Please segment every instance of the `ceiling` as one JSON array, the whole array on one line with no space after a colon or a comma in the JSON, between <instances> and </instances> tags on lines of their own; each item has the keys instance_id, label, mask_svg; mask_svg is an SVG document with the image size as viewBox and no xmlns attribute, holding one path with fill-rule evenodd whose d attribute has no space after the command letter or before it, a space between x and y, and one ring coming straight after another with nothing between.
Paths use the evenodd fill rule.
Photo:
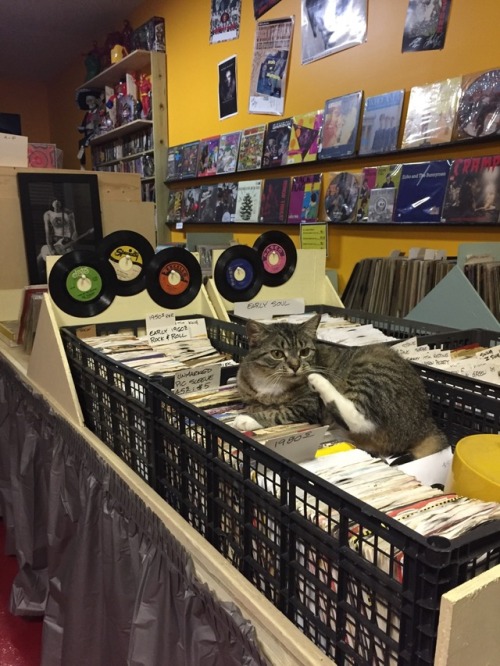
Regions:
<instances>
[{"instance_id":1,"label":"ceiling","mask_svg":"<svg viewBox=\"0 0 500 666\"><path fill-rule=\"evenodd\" d=\"M97 40L100 47L107 32L121 29L123 22L134 8L142 4L145 0L0 0L0 78L30 79L48 82L74 60L82 56L82 68L85 54L92 49L92 40Z\"/></svg>"}]
</instances>

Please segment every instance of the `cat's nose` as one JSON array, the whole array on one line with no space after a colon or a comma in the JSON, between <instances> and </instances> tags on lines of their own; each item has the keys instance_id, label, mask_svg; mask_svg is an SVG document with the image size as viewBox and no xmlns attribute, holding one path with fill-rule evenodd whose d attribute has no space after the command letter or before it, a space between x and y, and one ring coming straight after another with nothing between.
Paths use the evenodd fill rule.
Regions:
<instances>
[{"instance_id":1,"label":"cat's nose","mask_svg":"<svg viewBox=\"0 0 500 666\"><path fill-rule=\"evenodd\" d=\"M289 358L287 363L290 368L296 373L300 366L300 360L297 358Z\"/></svg>"}]
</instances>

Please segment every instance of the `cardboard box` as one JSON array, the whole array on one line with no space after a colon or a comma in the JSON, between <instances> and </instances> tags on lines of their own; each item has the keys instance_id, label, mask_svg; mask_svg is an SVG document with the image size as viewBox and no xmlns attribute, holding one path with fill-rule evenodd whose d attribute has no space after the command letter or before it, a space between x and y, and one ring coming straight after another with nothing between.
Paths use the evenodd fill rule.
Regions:
<instances>
[{"instance_id":1,"label":"cardboard box","mask_svg":"<svg viewBox=\"0 0 500 666\"><path fill-rule=\"evenodd\" d=\"M31 168L45 168L56 169L63 168L63 153L55 144L43 143L28 143L28 163Z\"/></svg>"},{"instance_id":2,"label":"cardboard box","mask_svg":"<svg viewBox=\"0 0 500 666\"><path fill-rule=\"evenodd\" d=\"M15 167L28 167L28 138L23 136L0 133L0 166Z\"/></svg>"}]
</instances>

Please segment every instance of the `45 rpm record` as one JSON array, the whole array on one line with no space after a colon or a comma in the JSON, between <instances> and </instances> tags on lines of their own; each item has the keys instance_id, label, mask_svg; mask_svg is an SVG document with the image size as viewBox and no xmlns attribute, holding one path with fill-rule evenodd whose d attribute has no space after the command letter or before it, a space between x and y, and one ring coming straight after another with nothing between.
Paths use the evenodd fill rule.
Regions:
<instances>
[{"instance_id":1,"label":"45 rpm record","mask_svg":"<svg viewBox=\"0 0 500 666\"><path fill-rule=\"evenodd\" d=\"M117 295L126 296L138 293L146 288L146 267L154 256L154 249L147 239L139 233L129 230L114 232L104 237L98 247L98 254L107 259L115 271L117 278Z\"/></svg>"},{"instance_id":2,"label":"45 rpm record","mask_svg":"<svg viewBox=\"0 0 500 666\"><path fill-rule=\"evenodd\" d=\"M274 230L266 232L259 236L254 243L253 247L257 252L261 260L263 269L263 284L272 287L281 285L288 281L295 271L297 260L297 251L292 241L288 235L283 232Z\"/></svg>"},{"instance_id":3,"label":"45 rpm record","mask_svg":"<svg viewBox=\"0 0 500 666\"><path fill-rule=\"evenodd\" d=\"M194 300L200 290L202 282L202 273L200 264L189 251L178 247L168 247L156 253L146 268L146 288L150 296L158 305L170 309L182 308Z\"/></svg>"},{"instance_id":4,"label":"45 rpm record","mask_svg":"<svg viewBox=\"0 0 500 666\"><path fill-rule=\"evenodd\" d=\"M56 262L50 272L48 283L49 292L56 305L66 313L76 317L89 317L99 314L108 308L115 298L117 280L115 272L109 263L96 252L89 250L74 250L60 257Z\"/></svg>"},{"instance_id":5,"label":"45 rpm record","mask_svg":"<svg viewBox=\"0 0 500 666\"><path fill-rule=\"evenodd\" d=\"M263 282L263 270L261 260L256 250L244 245L235 245L228 248L219 256L214 269L214 279L218 290L223 297L232 302L241 302L251 300L261 289Z\"/></svg>"},{"instance_id":6,"label":"45 rpm record","mask_svg":"<svg viewBox=\"0 0 500 666\"><path fill-rule=\"evenodd\" d=\"M457 125L459 138L468 137L480 138L486 136L492 136L500 133L500 69L493 69L479 74L466 85L458 105L457 114Z\"/></svg>"}]
</instances>

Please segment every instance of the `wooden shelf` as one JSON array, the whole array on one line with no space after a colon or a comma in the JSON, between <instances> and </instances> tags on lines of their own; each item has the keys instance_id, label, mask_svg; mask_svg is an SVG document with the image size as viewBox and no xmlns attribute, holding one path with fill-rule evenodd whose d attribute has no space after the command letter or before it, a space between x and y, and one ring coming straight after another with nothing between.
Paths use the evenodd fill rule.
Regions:
<instances>
[{"instance_id":1,"label":"wooden shelf","mask_svg":"<svg viewBox=\"0 0 500 666\"><path fill-rule=\"evenodd\" d=\"M150 65L151 51L136 50L131 53L121 60L100 73L80 86L77 90L88 88L103 88L107 85L115 86L122 77L131 72L138 71L148 68Z\"/></svg>"},{"instance_id":2,"label":"wooden shelf","mask_svg":"<svg viewBox=\"0 0 500 666\"><path fill-rule=\"evenodd\" d=\"M154 121L148 120L138 119L124 125L122 125L95 137L90 140L90 145L93 146L108 143L114 139L131 134L144 128L152 127Z\"/></svg>"}]
</instances>

